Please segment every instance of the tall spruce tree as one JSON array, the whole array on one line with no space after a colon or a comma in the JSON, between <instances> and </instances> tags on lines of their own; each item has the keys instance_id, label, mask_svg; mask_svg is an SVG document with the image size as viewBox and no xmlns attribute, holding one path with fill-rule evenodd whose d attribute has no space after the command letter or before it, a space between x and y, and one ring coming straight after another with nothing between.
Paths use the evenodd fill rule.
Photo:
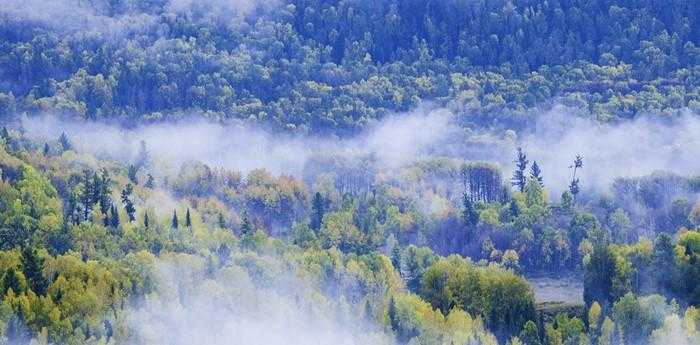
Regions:
<instances>
[{"instance_id":1,"label":"tall spruce tree","mask_svg":"<svg viewBox=\"0 0 700 345\"><path fill-rule=\"evenodd\" d=\"M544 187L543 180L543 178L541 174L542 173L540 168L536 161L533 161L533 163L531 167L530 176L532 179L538 182L540 186Z\"/></svg>"},{"instance_id":2,"label":"tall spruce tree","mask_svg":"<svg viewBox=\"0 0 700 345\"><path fill-rule=\"evenodd\" d=\"M312 205L313 209L312 217L310 226L313 230L318 231L321 227L323 219L325 212L325 201L323 197L320 192L316 192L314 196Z\"/></svg>"},{"instance_id":3,"label":"tall spruce tree","mask_svg":"<svg viewBox=\"0 0 700 345\"><path fill-rule=\"evenodd\" d=\"M473 227L478 223L479 219L479 215L468 193L464 193L463 198L463 209L462 211L463 215L463 219L465 223L468 227Z\"/></svg>"},{"instance_id":4,"label":"tall spruce tree","mask_svg":"<svg viewBox=\"0 0 700 345\"><path fill-rule=\"evenodd\" d=\"M190 210L189 208L186 209L185 222L185 226L189 228L193 227L192 226L192 224Z\"/></svg>"},{"instance_id":5,"label":"tall spruce tree","mask_svg":"<svg viewBox=\"0 0 700 345\"><path fill-rule=\"evenodd\" d=\"M133 191L133 187L129 182L121 192L121 199L128 217L129 221L131 222L135 221L135 212L136 210L132 200L131 199L131 195Z\"/></svg>"},{"instance_id":6,"label":"tall spruce tree","mask_svg":"<svg viewBox=\"0 0 700 345\"><path fill-rule=\"evenodd\" d=\"M92 174L91 171L87 169L83 171L83 189L80 195L80 200L82 208L83 217L82 218L83 221L87 221L90 219L90 215L92 211L94 198Z\"/></svg>"},{"instance_id":7,"label":"tall spruce tree","mask_svg":"<svg viewBox=\"0 0 700 345\"><path fill-rule=\"evenodd\" d=\"M171 222L171 226L173 229L177 229L179 226L179 221L178 219L176 210L173 210L173 214Z\"/></svg>"},{"instance_id":8,"label":"tall spruce tree","mask_svg":"<svg viewBox=\"0 0 700 345\"><path fill-rule=\"evenodd\" d=\"M527 183L527 179L526 172L529 161L528 161L526 156L521 147L517 148L516 167L511 182L512 185L517 187L520 192L523 192Z\"/></svg>"},{"instance_id":9,"label":"tall spruce tree","mask_svg":"<svg viewBox=\"0 0 700 345\"><path fill-rule=\"evenodd\" d=\"M72 145L70 141L70 140L65 132L62 132L59 138L59 142L63 151L67 151L72 149Z\"/></svg>"}]
</instances>

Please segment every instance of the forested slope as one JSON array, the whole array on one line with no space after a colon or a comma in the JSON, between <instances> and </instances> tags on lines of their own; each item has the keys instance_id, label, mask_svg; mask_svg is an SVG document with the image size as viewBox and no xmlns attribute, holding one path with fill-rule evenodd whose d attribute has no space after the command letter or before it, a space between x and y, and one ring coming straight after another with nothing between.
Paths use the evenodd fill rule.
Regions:
<instances>
[{"instance_id":1,"label":"forested slope","mask_svg":"<svg viewBox=\"0 0 700 345\"><path fill-rule=\"evenodd\" d=\"M661 6L652 1L287 1L266 3L219 1L57 1L48 6L37 0L13 1L0 12L0 79L0 110L5 117L16 112L54 112L77 118L111 120L130 123L178 118L195 114L217 120L238 119L306 133L353 133L391 112L408 110L425 100L448 106L465 116L465 122L478 125L498 123L519 124L538 109L559 102L586 109L604 122L650 114L674 115L683 107L698 108L699 6L696 1L671 1Z\"/></svg>"}]
</instances>

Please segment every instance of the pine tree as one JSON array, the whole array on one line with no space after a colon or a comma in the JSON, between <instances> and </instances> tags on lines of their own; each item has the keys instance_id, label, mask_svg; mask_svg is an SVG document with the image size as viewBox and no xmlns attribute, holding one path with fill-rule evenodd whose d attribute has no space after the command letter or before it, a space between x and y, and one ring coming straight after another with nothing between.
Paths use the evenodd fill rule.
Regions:
<instances>
[{"instance_id":1,"label":"pine tree","mask_svg":"<svg viewBox=\"0 0 700 345\"><path fill-rule=\"evenodd\" d=\"M129 165L127 173L129 179L134 185L138 185L138 176L137 176L139 168L137 166L133 165Z\"/></svg>"},{"instance_id":2,"label":"pine tree","mask_svg":"<svg viewBox=\"0 0 700 345\"><path fill-rule=\"evenodd\" d=\"M525 154L520 147L517 150L516 169L512 178L511 183L512 185L517 187L520 192L523 192L525 188L527 182L527 178L525 174L529 161L527 159Z\"/></svg>"},{"instance_id":3,"label":"pine tree","mask_svg":"<svg viewBox=\"0 0 700 345\"><path fill-rule=\"evenodd\" d=\"M69 221L64 221L60 231L50 233L47 240L48 242L48 247L52 255L62 255L66 253L71 248L72 244L72 234L70 228Z\"/></svg>"},{"instance_id":4,"label":"pine tree","mask_svg":"<svg viewBox=\"0 0 700 345\"><path fill-rule=\"evenodd\" d=\"M541 170L539 166L536 161L533 161L533 163L531 167L531 170L530 177L535 180L540 184L540 186L544 187L543 180L543 179L541 175Z\"/></svg>"},{"instance_id":5,"label":"pine tree","mask_svg":"<svg viewBox=\"0 0 700 345\"><path fill-rule=\"evenodd\" d=\"M94 197L93 192L92 175L90 171L86 169L83 172L83 188L82 192L80 196L80 201L82 205L83 217L82 221L88 221L90 218L90 213L92 212L93 204L93 199Z\"/></svg>"},{"instance_id":6,"label":"pine tree","mask_svg":"<svg viewBox=\"0 0 700 345\"><path fill-rule=\"evenodd\" d=\"M92 199L91 201L93 205L95 204L99 204L101 196L102 190L102 181L99 175L95 172L93 173L92 182Z\"/></svg>"},{"instance_id":7,"label":"pine tree","mask_svg":"<svg viewBox=\"0 0 700 345\"><path fill-rule=\"evenodd\" d=\"M23 248L21 255L22 269L24 274L28 281L32 291L33 291L38 295L44 295L48 286L48 282L43 275L43 268L44 260L37 253L36 249L29 246Z\"/></svg>"},{"instance_id":8,"label":"pine tree","mask_svg":"<svg viewBox=\"0 0 700 345\"><path fill-rule=\"evenodd\" d=\"M316 231L318 231L321 227L323 219L325 212L325 202L323 197L320 192L316 192L313 199L313 212L310 227Z\"/></svg>"},{"instance_id":9,"label":"pine tree","mask_svg":"<svg viewBox=\"0 0 700 345\"><path fill-rule=\"evenodd\" d=\"M252 235L253 231L253 229L252 225L249 220L247 215L245 214L244 213L241 228L241 235Z\"/></svg>"},{"instance_id":10,"label":"pine tree","mask_svg":"<svg viewBox=\"0 0 700 345\"><path fill-rule=\"evenodd\" d=\"M101 213L106 217L109 210L112 204L111 196L112 190L112 181L107 170L103 168L100 179L100 184L99 195L98 199Z\"/></svg>"},{"instance_id":11,"label":"pine tree","mask_svg":"<svg viewBox=\"0 0 700 345\"><path fill-rule=\"evenodd\" d=\"M119 225L120 224L118 211L115 205L113 204L112 204L110 210L111 215L110 216L110 226L114 228L117 228Z\"/></svg>"},{"instance_id":12,"label":"pine tree","mask_svg":"<svg viewBox=\"0 0 700 345\"><path fill-rule=\"evenodd\" d=\"M391 296L388 307L388 315L390 323L391 328L396 331L399 332L400 328L400 326L397 314L397 309L395 300L393 296Z\"/></svg>"},{"instance_id":13,"label":"pine tree","mask_svg":"<svg viewBox=\"0 0 700 345\"><path fill-rule=\"evenodd\" d=\"M475 208L473 203L471 199L467 193L464 193L463 200L463 219L466 225L472 227L478 223L479 219L479 215Z\"/></svg>"},{"instance_id":14,"label":"pine tree","mask_svg":"<svg viewBox=\"0 0 700 345\"><path fill-rule=\"evenodd\" d=\"M43 149L43 155L44 157L48 157L50 153L50 147L48 143L45 143Z\"/></svg>"},{"instance_id":15,"label":"pine tree","mask_svg":"<svg viewBox=\"0 0 700 345\"><path fill-rule=\"evenodd\" d=\"M60 143L63 150L63 151L67 151L72 149L72 145L66 133L64 132L63 131L59 138L59 143Z\"/></svg>"},{"instance_id":16,"label":"pine tree","mask_svg":"<svg viewBox=\"0 0 700 345\"><path fill-rule=\"evenodd\" d=\"M145 184L145 187L151 189L152 189L155 187L155 183L154 178L151 173L147 174L147 180Z\"/></svg>"},{"instance_id":17,"label":"pine tree","mask_svg":"<svg viewBox=\"0 0 700 345\"><path fill-rule=\"evenodd\" d=\"M145 141L141 140L140 143L140 147L136 160L135 165L137 169L139 169L144 168L144 169L149 167L151 163L150 159L150 155L147 149Z\"/></svg>"},{"instance_id":18,"label":"pine tree","mask_svg":"<svg viewBox=\"0 0 700 345\"><path fill-rule=\"evenodd\" d=\"M576 175L577 171L583 167L583 158L581 155L577 154L574 161L574 164L568 168L573 168L572 178L571 182L569 186L569 189L574 198L575 200L575 198L580 191L579 178L576 177Z\"/></svg>"},{"instance_id":19,"label":"pine tree","mask_svg":"<svg viewBox=\"0 0 700 345\"><path fill-rule=\"evenodd\" d=\"M511 199L511 200L509 204L509 210L510 216L514 218L519 216L521 211L515 199Z\"/></svg>"},{"instance_id":20,"label":"pine tree","mask_svg":"<svg viewBox=\"0 0 700 345\"><path fill-rule=\"evenodd\" d=\"M148 213L146 211L144 214L144 227L147 228L148 228L150 224L149 219Z\"/></svg>"},{"instance_id":21,"label":"pine tree","mask_svg":"<svg viewBox=\"0 0 700 345\"><path fill-rule=\"evenodd\" d=\"M179 223L177 215L176 210L173 210L173 215L172 219L171 226L173 229L177 229L179 227Z\"/></svg>"},{"instance_id":22,"label":"pine tree","mask_svg":"<svg viewBox=\"0 0 700 345\"><path fill-rule=\"evenodd\" d=\"M127 184L121 193L121 199L124 205L124 207L130 222L135 221L135 208L133 203L130 198L133 191L133 187L131 184Z\"/></svg>"},{"instance_id":23,"label":"pine tree","mask_svg":"<svg viewBox=\"0 0 700 345\"><path fill-rule=\"evenodd\" d=\"M224 217L222 213L220 212L218 215L218 226L223 229L224 229L228 226L226 226L226 222Z\"/></svg>"},{"instance_id":24,"label":"pine tree","mask_svg":"<svg viewBox=\"0 0 700 345\"><path fill-rule=\"evenodd\" d=\"M190 210L188 207L186 210L186 218L185 216L186 227L191 228L192 226L190 211Z\"/></svg>"}]
</instances>

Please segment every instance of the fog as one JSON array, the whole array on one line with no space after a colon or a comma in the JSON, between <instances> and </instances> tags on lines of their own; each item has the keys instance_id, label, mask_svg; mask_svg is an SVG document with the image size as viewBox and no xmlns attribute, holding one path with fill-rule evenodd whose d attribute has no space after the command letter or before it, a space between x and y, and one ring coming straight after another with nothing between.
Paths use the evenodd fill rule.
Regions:
<instances>
[{"instance_id":1,"label":"fog","mask_svg":"<svg viewBox=\"0 0 700 345\"><path fill-rule=\"evenodd\" d=\"M127 313L127 323L132 333L132 344L198 344L225 345L236 344L256 345L309 344L328 345L393 344L392 336L381 331L380 326L363 319L361 308L356 305L351 305L341 299L330 299L298 280L290 272L264 278L264 286L260 286L262 277L255 277L242 266L230 264L212 274L208 274L204 259L184 254L167 254L156 261L156 291L148 296L145 301ZM281 268L277 259L264 258L266 266L263 274Z\"/></svg>"},{"instance_id":2,"label":"fog","mask_svg":"<svg viewBox=\"0 0 700 345\"><path fill-rule=\"evenodd\" d=\"M105 0L53 0L49 1L39 0L4 0L0 8L0 17L5 16L9 20L15 22L41 26L64 33L77 34L97 33L108 38L118 38L135 33L143 33L150 29L157 29L158 15L163 14L168 15L172 14L196 16L202 18L219 20L225 22L240 18L248 14L258 5L264 4L256 0L212 0L206 1L184 0L170 0L159 3L140 3L136 1L125 1L118 4ZM268 7L271 2L263 2Z\"/></svg>"},{"instance_id":3,"label":"fog","mask_svg":"<svg viewBox=\"0 0 700 345\"><path fill-rule=\"evenodd\" d=\"M446 110L421 107L409 113L392 115L371 125L362 133L352 138L323 138L277 134L258 128L241 124L222 125L199 120L175 123L149 125L130 130L99 123L66 121L50 116L26 118L21 122L28 136L40 140L53 141L65 131L79 152L88 152L100 157L128 161L134 159L143 139L152 156L166 166L176 168L184 162L198 160L212 166L247 172L262 167L273 173L300 176L309 159L321 156L372 157L380 169L390 172L427 157L446 157L493 162L502 167L504 178L509 178L513 169L516 148L521 146L531 162L536 160L542 169L545 186L555 197L568 187L571 177L571 164L577 154L584 156L584 166L577 174L584 190L607 191L614 178L643 176L660 170L688 176L700 172L699 147L700 117L689 112L672 119L644 117L619 124L602 124L583 116L573 116L574 110L556 106L540 115L532 125L519 133L510 131L496 132L489 130L465 130L456 125L457 115Z\"/></svg>"}]
</instances>

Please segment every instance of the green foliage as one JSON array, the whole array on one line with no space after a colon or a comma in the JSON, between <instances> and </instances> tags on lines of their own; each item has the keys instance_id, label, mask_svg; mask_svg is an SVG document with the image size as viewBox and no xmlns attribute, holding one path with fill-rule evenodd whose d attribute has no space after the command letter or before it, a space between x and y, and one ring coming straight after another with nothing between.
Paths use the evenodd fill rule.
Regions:
<instances>
[{"instance_id":1,"label":"green foliage","mask_svg":"<svg viewBox=\"0 0 700 345\"><path fill-rule=\"evenodd\" d=\"M447 258L440 259L431 265L423 275L420 294L436 308L440 309L444 314L448 313L452 308L457 307L470 313L483 316L488 326L501 338L520 331L527 320L534 319L534 296L530 287L523 279L508 271L493 267L476 267L467 260L454 255Z\"/></svg>"}]
</instances>

